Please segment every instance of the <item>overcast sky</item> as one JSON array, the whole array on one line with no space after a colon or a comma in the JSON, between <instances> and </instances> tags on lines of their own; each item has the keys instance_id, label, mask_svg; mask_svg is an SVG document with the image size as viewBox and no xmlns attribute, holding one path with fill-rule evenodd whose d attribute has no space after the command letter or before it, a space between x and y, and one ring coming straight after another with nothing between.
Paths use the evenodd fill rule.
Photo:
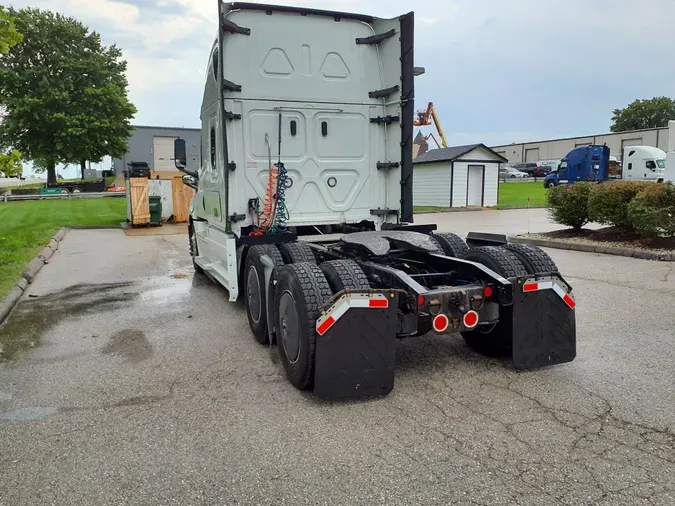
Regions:
<instances>
[{"instance_id":1,"label":"overcast sky","mask_svg":"<svg viewBox=\"0 0 675 506\"><path fill-rule=\"evenodd\" d=\"M416 2L416 65L426 67L427 75L417 78L417 108L434 101L451 145L480 142L491 145L531 140L609 132L611 109L627 105L631 100L662 95L675 97L675 32L670 24L675 17L675 1L671 0L460 0L427 0ZM209 50L216 32L216 0L9 0L17 8L29 6L51 9L77 18L101 34L105 43L120 45L129 64L130 97L138 109L134 124L199 127L199 111L202 95L202 84ZM413 9L414 2L398 0L297 0L282 3L392 17Z\"/></svg>"}]
</instances>

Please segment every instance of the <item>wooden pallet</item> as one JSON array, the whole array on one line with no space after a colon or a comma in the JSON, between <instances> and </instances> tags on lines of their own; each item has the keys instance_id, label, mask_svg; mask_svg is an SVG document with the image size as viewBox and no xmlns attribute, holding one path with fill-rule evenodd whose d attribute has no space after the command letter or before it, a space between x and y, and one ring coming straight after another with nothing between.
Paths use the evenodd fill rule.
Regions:
<instances>
[{"instance_id":1,"label":"wooden pallet","mask_svg":"<svg viewBox=\"0 0 675 506\"><path fill-rule=\"evenodd\" d=\"M131 206L132 225L142 225L150 223L149 197L148 178L129 178L129 186Z\"/></svg>"},{"instance_id":2,"label":"wooden pallet","mask_svg":"<svg viewBox=\"0 0 675 506\"><path fill-rule=\"evenodd\" d=\"M177 223L183 223L188 221L189 217L189 208L191 200L195 194L195 190L183 183L181 178L172 178L172 194L174 221Z\"/></svg>"}]
</instances>

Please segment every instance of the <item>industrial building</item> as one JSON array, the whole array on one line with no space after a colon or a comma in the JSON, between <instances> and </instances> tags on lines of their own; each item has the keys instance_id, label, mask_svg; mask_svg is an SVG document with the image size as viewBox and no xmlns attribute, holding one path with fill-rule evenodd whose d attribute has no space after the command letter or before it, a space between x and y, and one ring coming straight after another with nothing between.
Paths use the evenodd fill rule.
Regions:
<instances>
[{"instance_id":1,"label":"industrial building","mask_svg":"<svg viewBox=\"0 0 675 506\"><path fill-rule=\"evenodd\" d=\"M124 157L119 159L112 159L112 169L120 177L129 162L147 162L153 173L179 173L174 164L174 148L173 143L176 138L182 138L186 140L187 154L187 168L194 171L198 170L201 132L199 128L177 128L142 126L135 126L133 134L129 141L128 151Z\"/></svg>"},{"instance_id":2,"label":"industrial building","mask_svg":"<svg viewBox=\"0 0 675 506\"><path fill-rule=\"evenodd\" d=\"M491 147L495 152L507 159L510 164L525 162L535 162L561 159L574 148L591 144L600 145L606 144L610 149L610 155L621 161L624 146L639 145L657 147L667 152L669 148L675 150L675 146L669 146L669 127L659 128L593 135L513 144L495 146Z\"/></svg>"},{"instance_id":3,"label":"industrial building","mask_svg":"<svg viewBox=\"0 0 675 506\"><path fill-rule=\"evenodd\" d=\"M413 191L413 206L454 207L489 207L497 205L499 181L499 168L501 164L507 162L506 158L498 154L483 144L474 144L430 150L414 158Z\"/></svg>"}]
</instances>

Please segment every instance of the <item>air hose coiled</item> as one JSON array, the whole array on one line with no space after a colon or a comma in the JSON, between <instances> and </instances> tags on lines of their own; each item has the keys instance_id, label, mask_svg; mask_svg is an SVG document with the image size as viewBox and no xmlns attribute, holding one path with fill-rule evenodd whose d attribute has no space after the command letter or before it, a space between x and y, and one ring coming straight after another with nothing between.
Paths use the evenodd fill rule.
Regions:
<instances>
[{"instance_id":1,"label":"air hose coiled","mask_svg":"<svg viewBox=\"0 0 675 506\"><path fill-rule=\"evenodd\" d=\"M283 233L287 232L287 221L289 217L285 199L285 193L288 176L287 177L288 172L283 163L279 161L275 166L277 170L277 179L276 207L273 225L270 230L270 233Z\"/></svg>"}]
</instances>

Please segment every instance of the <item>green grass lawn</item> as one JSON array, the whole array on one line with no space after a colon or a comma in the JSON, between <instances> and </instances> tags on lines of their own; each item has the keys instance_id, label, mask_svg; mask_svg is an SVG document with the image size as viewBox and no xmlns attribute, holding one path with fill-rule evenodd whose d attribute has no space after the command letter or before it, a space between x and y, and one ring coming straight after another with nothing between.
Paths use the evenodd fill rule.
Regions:
<instances>
[{"instance_id":1,"label":"green grass lawn","mask_svg":"<svg viewBox=\"0 0 675 506\"><path fill-rule=\"evenodd\" d=\"M499 197L496 209L505 209L523 207L528 207L528 198L530 199L529 204L532 207L538 207L547 206L546 197L547 190L543 187L543 182L525 182L521 183L500 183L499 188ZM414 212L425 212L444 211L450 208L427 206L414 206Z\"/></svg>"},{"instance_id":2,"label":"green grass lawn","mask_svg":"<svg viewBox=\"0 0 675 506\"><path fill-rule=\"evenodd\" d=\"M535 207L547 206L546 197L547 190L543 187L543 182L504 183L500 183L499 188L499 198L497 208L501 209L505 209L517 207L528 207L528 198L530 198L529 205Z\"/></svg>"},{"instance_id":3,"label":"green grass lawn","mask_svg":"<svg viewBox=\"0 0 675 506\"><path fill-rule=\"evenodd\" d=\"M35 257L61 227L68 226L100 226L119 225L126 217L126 202L124 198L97 198L93 199L49 200L10 202L0 202L0 297L4 296L19 279L28 262Z\"/></svg>"}]
</instances>

